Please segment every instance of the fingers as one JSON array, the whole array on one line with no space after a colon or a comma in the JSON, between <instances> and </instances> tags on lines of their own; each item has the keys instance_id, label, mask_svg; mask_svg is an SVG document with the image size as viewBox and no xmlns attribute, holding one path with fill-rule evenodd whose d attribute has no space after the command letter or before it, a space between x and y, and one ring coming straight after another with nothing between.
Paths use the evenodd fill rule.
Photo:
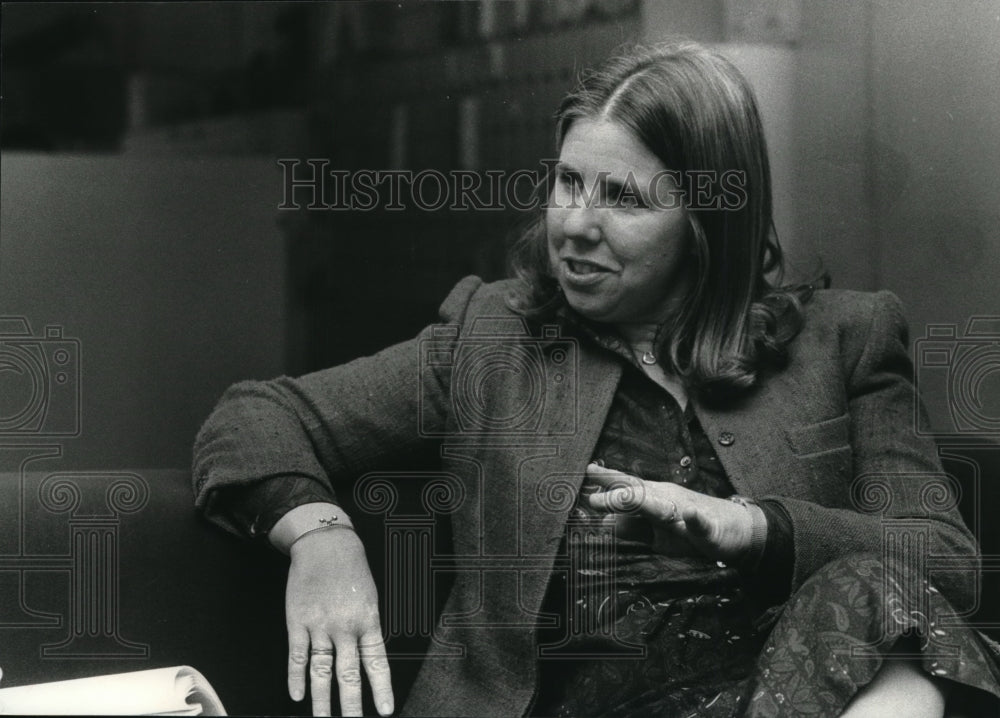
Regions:
<instances>
[{"instance_id":1,"label":"fingers","mask_svg":"<svg viewBox=\"0 0 1000 718\"><path fill-rule=\"evenodd\" d=\"M591 508L598 511L622 513L635 511L641 508L646 498L643 481L633 476L592 463L588 465L586 475L588 480L583 489L583 493Z\"/></svg>"},{"instance_id":2,"label":"fingers","mask_svg":"<svg viewBox=\"0 0 1000 718\"><path fill-rule=\"evenodd\" d=\"M605 490L612 488L626 486L638 486L642 484L642 480L634 476L615 470L607 468L595 463L591 463L587 465L586 476L590 483L596 484Z\"/></svg>"},{"instance_id":3,"label":"fingers","mask_svg":"<svg viewBox=\"0 0 1000 718\"><path fill-rule=\"evenodd\" d=\"M301 626L289 627L288 688L292 700L299 701L304 697L307 668L313 716L331 716L331 692L334 672L337 678L342 716L361 716L363 712L359 648L353 637L349 637L334 648L329 638L318 633L311 643L309 633ZM389 716L394 710L394 697L391 684L391 675L384 644L378 629L361 637L360 652L371 687L376 707L380 715Z\"/></svg>"},{"instance_id":4,"label":"fingers","mask_svg":"<svg viewBox=\"0 0 1000 718\"><path fill-rule=\"evenodd\" d=\"M357 644L352 636L343 641L338 641L336 653L336 673L339 690L341 711L343 716L363 716L362 695L362 683ZM314 693L314 715L330 715L326 714L315 713L316 699ZM329 706L329 687L326 692L327 704Z\"/></svg>"},{"instance_id":5,"label":"fingers","mask_svg":"<svg viewBox=\"0 0 1000 718\"><path fill-rule=\"evenodd\" d=\"M309 660L309 636L305 628L299 625L288 627L289 639L288 672L288 689L290 697L295 701L300 701L305 695L305 675Z\"/></svg>"},{"instance_id":6,"label":"fingers","mask_svg":"<svg viewBox=\"0 0 1000 718\"><path fill-rule=\"evenodd\" d=\"M312 704L312 712L314 716L331 716L331 697L332 669L334 661L334 649L328 637L316 634L313 638L309 656L310 691ZM340 650L336 650L338 661L340 660ZM360 713L345 713L345 715L360 715ZM340 701L343 705L343 694Z\"/></svg>"},{"instance_id":7,"label":"fingers","mask_svg":"<svg viewBox=\"0 0 1000 718\"><path fill-rule=\"evenodd\" d=\"M613 513L630 513L642 509L645 498L645 493L641 487L627 487L585 495L590 507L597 511Z\"/></svg>"},{"instance_id":8,"label":"fingers","mask_svg":"<svg viewBox=\"0 0 1000 718\"><path fill-rule=\"evenodd\" d=\"M644 486L634 487L630 486L592 494L586 496L586 500L592 509L610 513L637 513L658 523L668 524L679 523L683 521L683 516L675 501L650 491L646 491Z\"/></svg>"},{"instance_id":9,"label":"fingers","mask_svg":"<svg viewBox=\"0 0 1000 718\"><path fill-rule=\"evenodd\" d=\"M669 484L648 482L627 474L591 464L587 470L587 476L593 490L583 492L584 499L592 510L609 513L640 513L645 517L660 523L676 523L682 520L677 502L667 496L673 487Z\"/></svg>"},{"instance_id":10,"label":"fingers","mask_svg":"<svg viewBox=\"0 0 1000 718\"><path fill-rule=\"evenodd\" d=\"M384 645L380 631L376 630L361 637L359 648L371 688L376 707L380 715L386 716L391 715L394 709L394 698L391 683L391 675Z\"/></svg>"}]
</instances>

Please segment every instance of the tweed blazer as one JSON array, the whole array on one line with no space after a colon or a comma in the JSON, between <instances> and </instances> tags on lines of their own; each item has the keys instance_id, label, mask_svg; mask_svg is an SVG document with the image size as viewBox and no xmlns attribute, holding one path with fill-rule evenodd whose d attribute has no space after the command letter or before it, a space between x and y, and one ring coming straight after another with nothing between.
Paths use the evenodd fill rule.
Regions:
<instances>
[{"instance_id":1,"label":"tweed blazer","mask_svg":"<svg viewBox=\"0 0 1000 718\"><path fill-rule=\"evenodd\" d=\"M286 475L308 475L343 493L388 465L405 467L408 458L431 448L441 457L441 473L429 475L447 498L429 502L452 513L455 580L432 640L432 652L443 657L425 659L404 711L414 715L521 715L529 708L536 690L535 626L572 506L623 371L620 357L563 335L559 326L530 329L505 302L514 285L509 281L488 284L468 276L453 289L441 308L442 324L430 326L414 339L344 365L298 378L236 384L227 392L197 437L193 475L197 505L219 525L237 531L218 489ZM806 306L805 327L792 343L786 368L763 375L756 388L722 408L692 398L692 406L736 490L747 497L779 500L792 522L794 550L793 592L826 562L860 551L881 554L893 525L918 525L926 533L930 555L967 558L960 569L933 573L934 584L960 609L973 605L977 583L975 541L962 522L932 441L913 432L914 396L905 324L898 299L893 294L820 290Z\"/></svg>"}]
</instances>

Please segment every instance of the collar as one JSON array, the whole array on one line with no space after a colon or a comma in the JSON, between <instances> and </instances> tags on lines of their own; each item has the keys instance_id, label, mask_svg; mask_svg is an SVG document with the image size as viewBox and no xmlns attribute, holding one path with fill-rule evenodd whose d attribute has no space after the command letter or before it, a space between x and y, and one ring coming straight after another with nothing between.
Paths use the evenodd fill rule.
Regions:
<instances>
[{"instance_id":1,"label":"collar","mask_svg":"<svg viewBox=\"0 0 1000 718\"><path fill-rule=\"evenodd\" d=\"M616 355L641 371L642 369L629 344L624 338L613 326L584 318L564 302L555 311L556 315L567 328L574 333L590 340L599 347Z\"/></svg>"}]
</instances>

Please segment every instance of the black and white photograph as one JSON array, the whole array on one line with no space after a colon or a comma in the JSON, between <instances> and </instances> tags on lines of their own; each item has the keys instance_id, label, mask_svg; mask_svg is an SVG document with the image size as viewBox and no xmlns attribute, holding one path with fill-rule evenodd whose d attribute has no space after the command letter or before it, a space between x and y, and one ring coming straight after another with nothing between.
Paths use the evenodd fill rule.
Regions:
<instances>
[{"instance_id":1,"label":"black and white photograph","mask_svg":"<svg viewBox=\"0 0 1000 718\"><path fill-rule=\"evenodd\" d=\"M1000 0L212 0L197 2L0 2L0 713L25 715L520 716L539 718L1000 718L1000 419Z\"/></svg>"}]
</instances>

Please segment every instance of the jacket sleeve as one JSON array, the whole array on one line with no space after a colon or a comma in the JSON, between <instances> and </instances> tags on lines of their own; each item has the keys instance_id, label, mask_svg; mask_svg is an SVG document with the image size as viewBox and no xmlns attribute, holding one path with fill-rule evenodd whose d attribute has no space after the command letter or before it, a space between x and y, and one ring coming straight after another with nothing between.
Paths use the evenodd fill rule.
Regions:
<instances>
[{"instance_id":1,"label":"jacket sleeve","mask_svg":"<svg viewBox=\"0 0 1000 718\"><path fill-rule=\"evenodd\" d=\"M398 464L435 444L429 437L442 432L448 414L449 392L432 368L421 370L420 352L429 348L424 342L433 342L435 351L447 349L442 343L450 341L431 326L415 338L390 347L374 355L301 377L241 382L227 390L199 432L194 446L193 473L195 504L209 520L236 534L243 534L247 528L236 507L239 488L304 476L317 484L335 501L335 489L373 469ZM440 312L443 322L461 324L472 298L482 284L477 277L468 277L459 282L442 305Z\"/></svg>"},{"instance_id":2,"label":"jacket sleeve","mask_svg":"<svg viewBox=\"0 0 1000 718\"><path fill-rule=\"evenodd\" d=\"M792 523L795 561L792 583L793 591L826 563L855 552L873 553L904 568L917 566L913 556L902 556L907 541L927 539L927 556L965 558L956 569L931 571L928 578L960 611L975 606L978 583L978 549L957 508L957 496L941 466L934 441L915 432L914 416L922 409L912 378L912 365L907 347L908 333L899 300L890 291L875 294L869 322L850 322L845 328L841 348L847 383L846 389L854 473L851 489L851 509L833 508L794 498L771 497L784 507Z\"/></svg>"}]
</instances>

